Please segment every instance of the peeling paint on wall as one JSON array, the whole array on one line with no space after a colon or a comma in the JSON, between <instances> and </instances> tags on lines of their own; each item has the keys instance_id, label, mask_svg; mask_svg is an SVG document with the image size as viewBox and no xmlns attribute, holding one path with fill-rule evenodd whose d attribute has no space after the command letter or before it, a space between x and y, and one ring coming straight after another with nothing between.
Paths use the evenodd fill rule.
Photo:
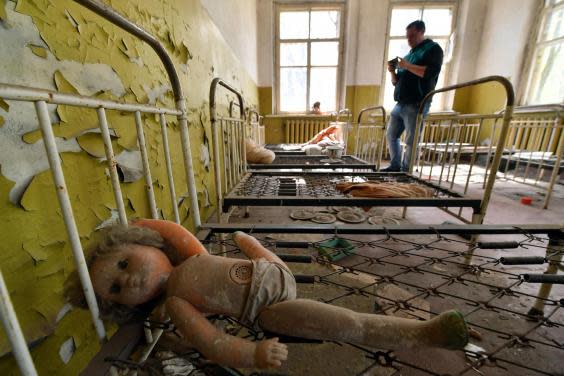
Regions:
<instances>
[{"instance_id":1,"label":"peeling paint on wall","mask_svg":"<svg viewBox=\"0 0 564 376\"><path fill-rule=\"evenodd\" d=\"M70 81L80 94L91 95L99 91L106 90L113 92L118 97L124 94L125 90L119 78L109 66L101 64L82 64L72 61L58 61L48 50L31 18L13 11L14 3L8 2L5 9L11 28L0 28L0 57L0 77L10 77L10 83L54 90L53 76L58 70ZM38 128L36 114L33 104L25 102L10 101L9 108L1 106L6 112L4 116L4 125L0 130L0 162L4 176L16 183L10 194L10 201L17 203L33 176L48 168L43 141L38 141L30 145L20 143L24 135ZM70 139L65 140L57 138L57 146L61 152L77 152L81 150L76 140ZM55 113L55 106L49 105L51 122L60 121ZM38 56L38 50L44 51L44 56Z\"/></svg>"}]
</instances>

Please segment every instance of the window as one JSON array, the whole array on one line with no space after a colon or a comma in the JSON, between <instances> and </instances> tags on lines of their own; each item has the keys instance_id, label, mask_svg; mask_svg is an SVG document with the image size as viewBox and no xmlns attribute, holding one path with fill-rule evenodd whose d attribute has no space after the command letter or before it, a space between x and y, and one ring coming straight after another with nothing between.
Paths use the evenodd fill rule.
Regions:
<instances>
[{"instance_id":1,"label":"window","mask_svg":"<svg viewBox=\"0 0 564 376\"><path fill-rule=\"evenodd\" d=\"M544 9L541 16L542 20L534 48L529 72L529 76L525 99L526 104L531 105L561 103L564 101L564 13L564 0L546 0Z\"/></svg>"},{"instance_id":2,"label":"window","mask_svg":"<svg viewBox=\"0 0 564 376\"><path fill-rule=\"evenodd\" d=\"M405 37L407 25L416 20L424 20L426 27L425 37L433 40L439 44L444 52L443 64L436 87L439 88L445 86L452 54L451 48L454 22L454 4L440 5L431 5L427 4L419 6L413 5L398 5L392 7L388 33L388 40L386 62L398 56L403 57L409 53L410 48ZM385 68L383 99L384 107L390 109L396 104L393 98L394 87L391 83L389 74ZM430 111L438 111L445 108L443 93L434 96Z\"/></svg>"},{"instance_id":3,"label":"window","mask_svg":"<svg viewBox=\"0 0 564 376\"><path fill-rule=\"evenodd\" d=\"M276 47L276 64L277 112L307 112L315 102L320 101L322 112L337 110L340 91L340 80L341 74L343 22L342 17L343 12L342 5L327 5L321 6L302 6L298 8L285 6L279 6L277 14Z\"/></svg>"}]
</instances>

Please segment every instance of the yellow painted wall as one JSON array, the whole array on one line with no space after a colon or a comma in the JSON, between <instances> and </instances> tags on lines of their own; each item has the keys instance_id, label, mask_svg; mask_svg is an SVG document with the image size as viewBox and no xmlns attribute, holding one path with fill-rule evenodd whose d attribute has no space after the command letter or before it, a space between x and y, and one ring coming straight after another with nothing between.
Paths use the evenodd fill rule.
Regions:
<instances>
[{"instance_id":1,"label":"yellow painted wall","mask_svg":"<svg viewBox=\"0 0 564 376\"><path fill-rule=\"evenodd\" d=\"M495 112L504 108L506 101L506 95L504 87L500 84L496 82L491 82L468 88L458 89L455 94L454 103L454 110L464 113L486 114Z\"/></svg>"},{"instance_id":2,"label":"yellow painted wall","mask_svg":"<svg viewBox=\"0 0 564 376\"><path fill-rule=\"evenodd\" d=\"M8 201L8 194L15 183L0 173L0 264L27 340L34 343L32 356L40 375L77 375L97 351L99 346L87 311L74 309L56 321L64 305L63 283L74 268L70 249L49 170L35 175L19 204ZM220 76L235 87L241 88L248 105L258 105L258 90L202 7L199 0L174 1L113 0L107 3L158 37L169 52L180 76L188 107L192 151L202 217L207 218L213 209L209 202L215 195L210 165L203 162L211 139L208 104L209 85L213 77ZM130 102L148 103L150 89L168 83L165 70L154 52L146 45L70 0L19 0L15 8L19 14L31 16L47 46L47 51L39 50L39 55L54 55L58 61L70 61L82 64L107 64L116 72L126 89L126 94L118 99ZM53 127L57 137L76 138L83 151L60 154L82 243L87 246L94 228L109 216L115 206L105 165L92 156L102 150L101 140L95 135L80 138L77 133L97 126L95 112L60 106L57 111L60 119ZM145 116L144 121L150 162L158 205L165 218L172 218L159 126L154 116ZM118 135L114 143L116 153L136 149L133 117L108 111L110 125ZM147 217L149 212L142 180L121 185L128 214L132 217ZM175 118L169 118L169 133L178 197L186 192L181 155L179 130ZM14 359L9 353L0 359L0 375L18 374ZM61 344L69 339L73 339L76 350L67 365L58 356ZM76 93L77 89L60 73L52 77L59 91ZM183 225L192 228L187 198L179 207ZM35 130L22 136L21 148L40 141ZM172 93L168 91L157 100L157 104L174 107ZM0 329L0 353L8 351L7 338ZM1 17L8 26L12 12L3 10ZM218 103L228 103L227 94L220 93ZM103 92L97 97L117 99L112 93ZM14 7L9 0L5 6ZM31 47L22 45L21 50Z\"/></svg>"},{"instance_id":3,"label":"yellow painted wall","mask_svg":"<svg viewBox=\"0 0 564 376\"><path fill-rule=\"evenodd\" d=\"M346 97L345 101L346 105L345 107L351 110L353 114L354 121L356 121L359 112L364 108L377 105L381 105L378 103L379 93L380 87L376 85L358 85L354 86L346 86Z\"/></svg>"},{"instance_id":4,"label":"yellow painted wall","mask_svg":"<svg viewBox=\"0 0 564 376\"><path fill-rule=\"evenodd\" d=\"M272 114L273 109L272 96L272 87L258 87L259 99L259 105L258 110L261 115L267 115Z\"/></svg>"},{"instance_id":5,"label":"yellow painted wall","mask_svg":"<svg viewBox=\"0 0 564 376\"><path fill-rule=\"evenodd\" d=\"M488 82L480 85L462 89L458 89L455 94L453 105L454 110L462 113L477 114L491 114L503 109L506 103L506 93L504 87L500 84L496 82ZM492 120L486 120L482 128L479 138L481 142L487 139L491 136L491 129L493 122Z\"/></svg>"}]
</instances>

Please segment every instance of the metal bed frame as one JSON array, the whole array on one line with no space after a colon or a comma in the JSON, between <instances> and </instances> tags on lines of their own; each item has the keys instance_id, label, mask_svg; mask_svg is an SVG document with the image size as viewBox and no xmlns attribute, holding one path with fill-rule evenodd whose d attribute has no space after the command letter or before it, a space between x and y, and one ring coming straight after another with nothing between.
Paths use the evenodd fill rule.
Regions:
<instances>
[{"instance_id":1,"label":"metal bed frame","mask_svg":"<svg viewBox=\"0 0 564 376\"><path fill-rule=\"evenodd\" d=\"M318 132L325 128L318 122L311 122L313 124L299 124L295 126L285 128L285 137L287 143L279 144L268 144L264 146L273 152L277 155L286 156L307 155L301 149L302 143L292 143L293 140L298 139L302 139L303 142L307 142L310 137L305 140L306 135L310 135L312 137ZM351 127L351 122L352 114L350 110L345 108L330 114L329 117L335 117L335 122L341 122L340 118L346 115L346 119L343 131L343 136L346 147L348 134ZM327 124L328 124L334 120L329 120Z\"/></svg>"},{"instance_id":2,"label":"metal bed frame","mask_svg":"<svg viewBox=\"0 0 564 376\"><path fill-rule=\"evenodd\" d=\"M495 180L495 174L490 174L486 182L482 198L467 198L468 184L471 173L470 169L463 195L455 191L454 179L450 177L451 170L446 168L447 176L444 182L442 172L438 180L433 180L431 174L427 177L423 177L423 169L420 169L418 176L412 174L415 158L413 158L409 173L368 173L356 171L348 172L319 172L273 171L259 170L240 173L235 179L230 181L225 190L218 188L218 220L221 212L228 213L232 206L312 206L341 205L367 207L372 206L391 206L404 207L404 217L408 206L429 207L437 207L465 223L482 224L489 201ZM361 182L370 180L408 182L427 186L433 190L433 198L387 199L352 198L342 194L333 187L337 182ZM498 147L492 155L493 161L488 165L491 171L497 171L507 135L512 111L514 97L511 83L503 77L492 76L433 91L427 95L422 103L426 102L436 93L480 84L486 82L497 81L503 85L507 93L507 105L499 135ZM471 217L467 219L468 213L464 213L463 208L471 208ZM220 183L219 168L216 168L216 182ZM210 99L216 95L212 84ZM214 142L215 150L219 151L219 142ZM452 177L458 172L455 165ZM419 120L423 107L419 107ZM416 131L419 135L420 119ZM445 159L443 163L441 171L445 170ZM233 158L224 159L231 163ZM416 147L414 143L413 148L414 156ZM237 155L236 148L232 154ZM213 112L212 119L217 117ZM212 106L211 111L216 111Z\"/></svg>"},{"instance_id":3,"label":"metal bed frame","mask_svg":"<svg viewBox=\"0 0 564 376\"><path fill-rule=\"evenodd\" d=\"M362 109L359 113L357 123L347 127L347 144L349 151L352 141L354 142L353 152L348 155L344 155L340 160L335 160L328 162L327 156L310 156L276 152L276 158L273 163L268 165L262 164L249 164L249 169L253 170L298 169L307 170L320 168L327 169L351 169L369 171L377 171L380 167L380 163L383 144L383 131L385 131L385 124L386 114L385 109L381 106L374 106Z\"/></svg>"},{"instance_id":4,"label":"metal bed frame","mask_svg":"<svg viewBox=\"0 0 564 376\"><path fill-rule=\"evenodd\" d=\"M418 152L419 143L414 142L412 146L412 158L409 168L410 173L435 185L453 190L457 187L463 195L467 195L479 153L479 136L486 126L488 122L492 122L490 132L491 142L488 148L482 186L483 191L481 207L478 220L471 223L481 223L485 214L492 192L496 178L496 172L500 165L501 158L505 151L504 147L507 139L514 106L514 90L509 80L500 76L489 76L483 78L435 90L426 95L419 106L415 135L415 140L420 140L421 129L423 125L422 114L425 104L437 93L449 91L490 82L498 82L503 86L506 92L506 104L503 114L469 115L458 115L446 118L447 124L439 123L444 141L435 137L433 151L427 148ZM463 146L469 134L471 138L471 154L470 162L467 168L463 168ZM462 215L462 207L456 212L446 208L444 210L460 220ZM428 133L436 132L433 126L429 126ZM439 174L432 174L435 167L439 169ZM426 123L433 122L433 118L425 119ZM436 155L440 155L440 160L435 161ZM501 126L497 124L501 118ZM475 122L479 123L475 129ZM442 154L436 151L443 150Z\"/></svg>"},{"instance_id":5,"label":"metal bed frame","mask_svg":"<svg viewBox=\"0 0 564 376\"><path fill-rule=\"evenodd\" d=\"M289 155L283 155L277 154L272 164L248 164L248 169L253 171L258 170L269 170L292 169L308 170L315 169L330 169L334 170L339 169L369 170L376 171L377 168L375 164L369 164L357 157L352 155L344 155L339 159L331 159L327 156Z\"/></svg>"},{"instance_id":6,"label":"metal bed frame","mask_svg":"<svg viewBox=\"0 0 564 376\"><path fill-rule=\"evenodd\" d=\"M251 139L258 145L263 146L265 143L265 128L262 123L263 117L255 109L247 108L245 110L246 114L245 119L248 120L246 132L247 136ZM234 118L235 116L234 112L236 107L240 111L239 103L232 100L229 103L229 117Z\"/></svg>"},{"instance_id":7,"label":"metal bed frame","mask_svg":"<svg viewBox=\"0 0 564 376\"><path fill-rule=\"evenodd\" d=\"M561 163L564 150L564 126L563 117L564 105L549 105L547 106L531 106L517 107L514 112L510 127L510 132L507 139L506 148L510 151L502 156L502 164L499 170L503 172L503 178L542 189L546 192L542 209L547 209L557 180L563 169ZM551 170L550 176L547 182L541 180L545 170Z\"/></svg>"},{"instance_id":8,"label":"metal bed frame","mask_svg":"<svg viewBox=\"0 0 564 376\"><path fill-rule=\"evenodd\" d=\"M264 146L265 142L265 127L263 124L263 118L255 109L250 109L248 112L249 126L249 130L248 135L249 133L251 139L256 142L260 146Z\"/></svg>"},{"instance_id":9,"label":"metal bed frame","mask_svg":"<svg viewBox=\"0 0 564 376\"><path fill-rule=\"evenodd\" d=\"M380 167L384 147L386 124L386 109L382 106L371 106L363 109L359 112L356 127L353 131L355 139L354 151L353 155L360 159L370 163L376 164L377 171Z\"/></svg>"},{"instance_id":10,"label":"metal bed frame","mask_svg":"<svg viewBox=\"0 0 564 376\"><path fill-rule=\"evenodd\" d=\"M489 114L431 114L426 118L415 166L416 176L453 188L454 185L463 186L463 194L467 193L471 182L476 183L481 180L482 189L486 189L485 196L491 195L487 187L490 176L534 186L546 192L543 208L547 208L557 180L562 170L561 164L564 139L564 126L561 115L562 105L518 107L513 111L511 109ZM542 175L547 170L551 171L548 179L542 180ZM499 166L493 166L495 158L498 154L500 158ZM486 145L481 144L480 139L486 137L490 140ZM481 82L500 80L493 78L483 78ZM509 117L509 126L505 128Z\"/></svg>"}]
</instances>

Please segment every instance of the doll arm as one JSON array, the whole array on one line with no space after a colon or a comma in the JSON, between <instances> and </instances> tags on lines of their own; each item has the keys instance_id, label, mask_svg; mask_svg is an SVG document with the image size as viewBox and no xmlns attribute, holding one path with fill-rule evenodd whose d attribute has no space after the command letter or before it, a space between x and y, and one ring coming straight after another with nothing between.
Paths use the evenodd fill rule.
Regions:
<instances>
[{"instance_id":1,"label":"doll arm","mask_svg":"<svg viewBox=\"0 0 564 376\"><path fill-rule=\"evenodd\" d=\"M252 236L240 231L238 231L233 234L233 239L237 245L244 254L251 259L256 259L263 258L268 261L278 263L288 268L286 264L277 256L269 250L264 247L257 239Z\"/></svg>"},{"instance_id":2,"label":"doll arm","mask_svg":"<svg viewBox=\"0 0 564 376\"><path fill-rule=\"evenodd\" d=\"M174 324L182 334L186 338L208 359L213 362L230 367L250 368L254 367L258 368L277 367L281 366L281 362L287 359L287 349L286 345L279 343L277 338L257 342L253 342L224 333L216 328L191 304L187 301L177 297L169 297L166 302L166 308Z\"/></svg>"},{"instance_id":3,"label":"doll arm","mask_svg":"<svg viewBox=\"0 0 564 376\"><path fill-rule=\"evenodd\" d=\"M139 219L131 222L131 225L148 228L158 232L166 242L168 242L178 253L181 259L186 259L191 256L198 254L208 254L208 252L198 239L186 229L182 226L172 221L155 219Z\"/></svg>"}]
</instances>

